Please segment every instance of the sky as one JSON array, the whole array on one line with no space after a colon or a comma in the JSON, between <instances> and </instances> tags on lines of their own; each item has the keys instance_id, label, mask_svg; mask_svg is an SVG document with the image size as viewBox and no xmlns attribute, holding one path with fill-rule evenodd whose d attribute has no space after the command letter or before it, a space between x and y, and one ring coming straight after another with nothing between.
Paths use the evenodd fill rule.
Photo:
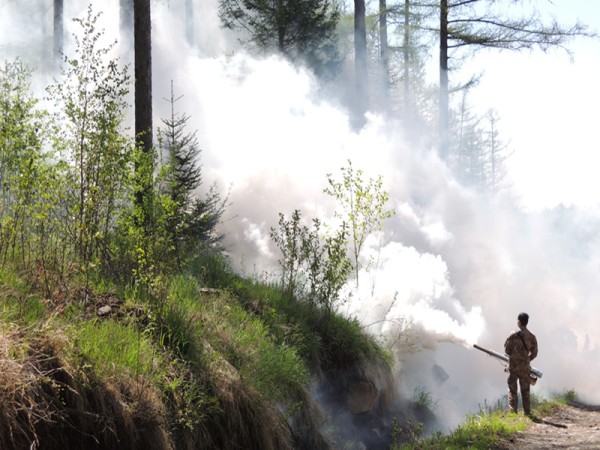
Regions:
<instances>
[{"instance_id":1,"label":"sky","mask_svg":"<svg viewBox=\"0 0 600 450\"><path fill-rule=\"evenodd\" d=\"M513 185L511 195L498 198L493 205L459 184L433 150L409 144L398 124L369 112L366 126L359 133L350 128L347 111L320 95L319 83L309 74L276 57L254 58L235 45L235 39L219 30L214 1L197 1L196 47L187 44L176 2L155 2L153 12L154 122L168 114L171 79L182 99L176 104L191 117L190 126L198 131L205 187L213 183L230 198L222 227L232 262L243 274L269 280L277 279L278 251L269 238L270 229L277 226L278 214L300 209L304 217L334 223L335 202L323 192L327 174L338 175L349 159L369 177L382 176L395 215L385 223L384 232L368 237L362 257L377 262L371 270L361 270L359 288L349 282L338 310L361 320L366 330L379 337L397 356L398 385L409 395L420 385L431 391L448 426L457 425L467 411L475 411L484 400L492 403L507 392L501 365L472 348L474 342L499 352L508 333L516 327L516 315L524 309L531 314L531 327L540 341L540 356L533 364L545 373L535 389L539 395L575 388L584 399L600 403L596 374L600 369L600 330L596 324L600 313L600 177L596 177L598 146L595 131L600 101L600 42L573 41L574 62L562 53L480 54L465 71L485 72L469 98L482 112L492 107L499 111L501 132L514 151L508 166ZM35 86L46 84L52 75L40 46L48 38L35 40L35 14L22 5L34 5L37 0L3 3L0 15L0 59L17 54L37 65ZM557 18L568 22L579 18L600 30L600 2L580 0L555 0ZM118 36L117 0L102 1L107 36ZM65 2L65 15L82 15L87 1ZM130 58L128 50L119 46L114 57ZM448 375L447 381L440 381L438 367ZM76 29L67 19L68 33ZM408 354L409 347L421 349Z\"/></svg>"},{"instance_id":2,"label":"sky","mask_svg":"<svg viewBox=\"0 0 600 450\"><path fill-rule=\"evenodd\" d=\"M493 106L500 114L502 136L508 136L514 155L509 162L510 173L515 192L519 195L523 207L537 210L556 206L560 204L590 206L600 202L600 179L596 171L600 144L595 136L600 98L600 88L595 81L600 73L600 40L577 38L568 45L573 53L571 59L564 51L552 50L548 52L489 52L478 55L465 70L483 73L480 85L474 89L470 98L481 111ZM538 2L547 16L553 16L562 24L573 24L578 20L600 33L600 2L585 0L556 0L551 3Z\"/></svg>"}]
</instances>

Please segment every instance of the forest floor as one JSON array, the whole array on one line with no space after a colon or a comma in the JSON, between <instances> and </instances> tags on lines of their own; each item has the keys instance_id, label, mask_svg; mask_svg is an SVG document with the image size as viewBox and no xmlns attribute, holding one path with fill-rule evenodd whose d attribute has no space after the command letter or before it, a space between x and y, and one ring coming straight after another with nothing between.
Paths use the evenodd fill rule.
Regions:
<instances>
[{"instance_id":1,"label":"forest floor","mask_svg":"<svg viewBox=\"0 0 600 450\"><path fill-rule=\"evenodd\" d=\"M600 449L600 406L592 406L581 404L561 405L554 413L544 418L535 418L528 428L502 443L497 450L514 450L518 449L539 450L558 449L585 450Z\"/></svg>"}]
</instances>

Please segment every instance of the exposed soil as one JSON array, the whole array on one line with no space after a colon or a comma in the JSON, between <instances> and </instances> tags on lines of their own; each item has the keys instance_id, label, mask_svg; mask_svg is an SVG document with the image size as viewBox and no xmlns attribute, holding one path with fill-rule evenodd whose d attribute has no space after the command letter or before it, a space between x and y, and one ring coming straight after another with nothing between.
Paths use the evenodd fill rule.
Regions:
<instances>
[{"instance_id":1,"label":"exposed soil","mask_svg":"<svg viewBox=\"0 0 600 450\"><path fill-rule=\"evenodd\" d=\"M524 431L518 433L512 438L501 445L498 449L507 450L523 449L534 450L563 449L578 450L585 450L600 449L600 406L592 406L580 404L559 407L552 415L541 419L537 419Z\"/></svg>"}]
</instances>

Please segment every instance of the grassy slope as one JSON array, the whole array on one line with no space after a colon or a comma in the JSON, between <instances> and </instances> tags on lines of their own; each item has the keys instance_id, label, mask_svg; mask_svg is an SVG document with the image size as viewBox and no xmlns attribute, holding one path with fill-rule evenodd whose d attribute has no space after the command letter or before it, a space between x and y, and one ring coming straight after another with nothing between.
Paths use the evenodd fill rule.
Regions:
<instances>
[{"instance_id":1,"label":"grassy slope","mask_svg":"<svg viewBox=\"0 0 600 450\"><path fill-rule=\"evenodd\" d=\"M317 430L319 415L307 389L316 374L321 380L340 375L341 369L359 371L370 362L389 368L390 357L353 322L296 301L274 287L234 276L219 258L200 262L195 271L203 276L182 275L169 280L157 296L99 281L84 283L79 275L50 282L48 277L16 275L6 268L0 270L0 447L7 450L30 447L34 442L45 448L235 448L243 444L244 448L279 449L328 447ZM110 305L109 313L100 309Z\"/></svg>"}]
</instances>

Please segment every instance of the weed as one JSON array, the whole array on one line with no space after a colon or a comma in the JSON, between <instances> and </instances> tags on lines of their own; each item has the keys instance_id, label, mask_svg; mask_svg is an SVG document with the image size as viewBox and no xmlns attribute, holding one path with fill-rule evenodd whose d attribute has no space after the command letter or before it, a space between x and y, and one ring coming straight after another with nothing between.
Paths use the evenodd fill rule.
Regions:
<instances>
[{"instance_id":1,"label":"weed","mask_svg":"<svg viewBox=\"0 0 600 450\"><path fill-rule=\"evenodd\" d=\"M557 397L557 400L566 404L573 403L577 401L578 400L578 396L575 390L574 389L571 389L567 390L562 394Z\"/></svg>"},{"instance_id":2,"label":"weed","mask_svg":"<svg viewBox=\"0 0 600 450\"><path fill-rule=\"evenodd\" d=\"M508 396L504 396L491 404L485 399L483 405L479 405L479 414L491 414L495 412L504 411L508 409Z\"/></svg>"},{"instance_id":3,"label":"weed","mask_svg":"<svg viewBox=\"0 0 600 450\"><path fill-rule=\"evenodd\" d=\"M437 407L437 403L432 398L431 393L427 391L424 387L418 386L414 389L413 396L413 402L420 407L434 412Z\"/></svg>"}]
</instances>

